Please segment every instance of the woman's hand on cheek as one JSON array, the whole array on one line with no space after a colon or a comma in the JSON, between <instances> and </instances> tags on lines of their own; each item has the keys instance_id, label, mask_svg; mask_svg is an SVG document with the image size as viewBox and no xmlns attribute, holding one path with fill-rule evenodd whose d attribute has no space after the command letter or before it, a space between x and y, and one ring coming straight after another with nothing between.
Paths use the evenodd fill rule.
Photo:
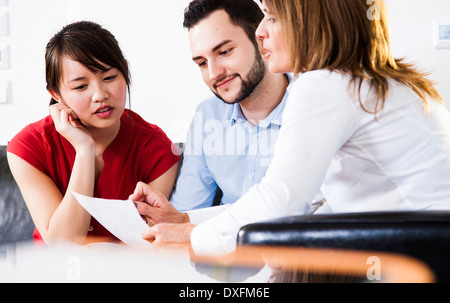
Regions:
<instances>
[{"instance_id":1,"label":"woman's hand on cheek","mask_svg":"<svg viewBox=\"0 0 450 303\"><path fill-rule=\"evenodd\" d=\"M57 131L66 139L70 142L77 152L81 149L79 148L87 147L91 148L95 145L93 139L91 135L81 123L77 116L73 110L62 103L58 103L50 106L50 115L51 115Z\"/></svg>"}]
</instances>

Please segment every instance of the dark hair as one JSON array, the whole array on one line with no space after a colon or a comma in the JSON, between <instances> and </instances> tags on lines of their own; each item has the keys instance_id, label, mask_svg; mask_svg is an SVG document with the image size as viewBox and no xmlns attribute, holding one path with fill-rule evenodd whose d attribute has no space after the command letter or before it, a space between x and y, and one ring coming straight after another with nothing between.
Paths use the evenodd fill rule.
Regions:
<instances>
[{"instance_id":1,"label":"dark hair","mask_svg":"<svg viewBox=\"0 0 450 303\"><path fill-rule=\"evenodd\" d=\"M113 35L107 30L95 23L87 21L82 21L70 24L66 26L54 36L51 39L47 44L45 56L47 89L51 89L58 93L62 75L62 60L64 56L79 62L93 72L105 71L107 67L102 65L102 63L119 70L124 76L128 89L128 94L130 91L131 78L129 70L128 63L124 57L117 41ZM56 103L55 99L51 99L50 105Z\"/></svg>"},{"instance_id":2,"label":"dark hair","mask_svg":"<svg viewBox=\"0 0 450 303\"><path fill-rule=\"evenodd\" d=\"M193 0L185 10L183 26L189 30L202 20L206 18L212 13L222 9L226 11L234 25L241 27L246 33L249 38L256 47L257 45L255 32L259 24L264 17L264 15L257 3L253 0Z\"/></svg>"}]
</instances>

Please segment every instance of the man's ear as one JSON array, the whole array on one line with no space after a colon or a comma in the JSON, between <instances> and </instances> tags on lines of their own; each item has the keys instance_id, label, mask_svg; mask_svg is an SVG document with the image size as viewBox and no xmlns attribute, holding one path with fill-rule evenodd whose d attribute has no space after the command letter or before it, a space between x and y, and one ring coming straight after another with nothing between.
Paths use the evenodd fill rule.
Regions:
<instances>
[{"instance_id":1,"label":"man's ear","mask_svg":"<svg viewBox=\"0 0 450 303\"><path fill-rule=\"evenodd\" d=\"M61 96L60 98L60 94L56 92L56 91L52 89L50 89L46 90L48 91L54 101L55 100L56 102L60 102Z\"/></svg>"}]
</instances>

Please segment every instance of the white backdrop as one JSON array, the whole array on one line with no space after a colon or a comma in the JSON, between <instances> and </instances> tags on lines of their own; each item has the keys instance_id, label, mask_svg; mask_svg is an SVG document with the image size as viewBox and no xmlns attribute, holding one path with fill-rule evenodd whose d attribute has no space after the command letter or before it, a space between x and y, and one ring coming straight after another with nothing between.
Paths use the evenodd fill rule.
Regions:
<instances>
[{"instance_id":1,"label":"white backdrop","mask_svg":"<svg viewBox=\"0 0 450 303\"><path fill-rule=\"evenodd\" d=\"M67 23L79 20L91 20L99 23L111 31L117 38L131 67L132 77L132 101L131 108L150 122L159 125L173 141L184 141L187 129L197 104L211 93L203 83L199 71L192 61L186 30L182 28L183 12L190 0L152 1L142 0L0 0L0 15L9 14L9 30L7 36L0 36L0 49L9 46L11 58L10 69L0 69L0 82L9 81L9 104L0 104L0 145L4 145L19 131L26 125L42 118L48 114L49 95L45 89L44 64L44 49L49 39ZM391 15L393 51L396 56L407 56L412 60L420 62L420 67L434 72L431 78L439 83L439 89L444 98L450 103L450 49L439 50L433 49L432 36L432 23L435 18L446 18L450 20L450 0L386 0Z\"/></svg>"}]
</instances>

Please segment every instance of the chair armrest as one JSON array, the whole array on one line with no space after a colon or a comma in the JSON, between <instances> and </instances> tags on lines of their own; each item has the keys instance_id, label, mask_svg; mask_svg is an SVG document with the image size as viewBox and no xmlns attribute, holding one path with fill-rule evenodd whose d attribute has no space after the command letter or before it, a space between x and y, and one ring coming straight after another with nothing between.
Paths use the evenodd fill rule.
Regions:
<instances>
[{"instance_id":1,"label":"chair armrest","mask_svg":"<svg viewBox=\"0 0 450 303\"><path fill-rule=\"evenodd\" d=\"M435 273L439 282L443 281L450 282L450 211L408 211L404 212L376 212L360 213L326 214L288 217L270 221L251 224L241 228L238 237L238 245L255 245L288 246L376 251L405 254L424 261Z\"/></svg>"}]
</instances>

